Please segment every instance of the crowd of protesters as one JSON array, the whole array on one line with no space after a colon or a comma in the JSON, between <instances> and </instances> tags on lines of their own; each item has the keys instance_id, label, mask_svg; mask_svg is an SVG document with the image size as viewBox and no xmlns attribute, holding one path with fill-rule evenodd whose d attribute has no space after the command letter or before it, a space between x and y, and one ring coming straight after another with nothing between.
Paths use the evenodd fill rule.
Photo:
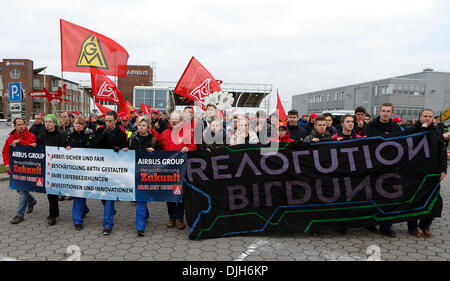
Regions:
<instances>
[{"instance_id":1,"label":"crowd of protesters","mask_svg":"<svg viewBox=\"0 0 450 281\"><path fill-rule=\"evenodd\" d=\"M9 173L9 149L18 145L30 145L34 147L38 145L70 148L96 148L111 149L115 151L144 150L151 152L157 150L177 150L183 153L195 150L211 151L228 145L255 144L269 145L283 143L304 143L328 141L340 141L395 133L406 129L424 127L430 131L432 145L437 148L442 180L447 172L447 147L450 133L444 133L444 127L431 109L422 110L418 119L404 122L401 118L393 116L393 104L386 103L381 106L378 116L372 119L363 107L356 107L354 114L342 115L338 121L331 114L300 116L297 110L293 109L288 112L286 120L281 120L276 112L269 115L263 111L258 111L254 117L249 114L239 114L227 117L226 113L222 113L213 105L207 105L205 113L194 113L194 109L188 105L183 111L175 110L168 115L165 111L153 110L150 117L134 110L131 117L110 111L103 115L86 117L77 112L64 112L58 117L52 114L34 114L34 124L28 130L23 119L19 118L14 120L14 129L10 134L3 148L4 165ZM10 222L15 225L24 220L25 212L30 213L37 202L29 192L19 191L19 204L16 214ZM166 227L184 229L184 203L167 202L169 220ZM90 212L85 198L73 198L72 218L75 229L83 230L83 218ZM432 216L421 220L408 222L408 229L410 234L417 237L423 236L432 237L431 230ZM103 235L110 235L114 225L115 208L113 200L102 200L104 208ZM138 236L143 236L149 216L146 202L136 202L136 230ZM58 201L64 199L54 195L47 195L49 203L49 214L47 218L48 225L54 225L59 214ZM374 225L367 229L391 237L396 237L391 224L380 224L379 229ZM343 228L339 232L346 233Z\"/></svg>"}]
</instances>

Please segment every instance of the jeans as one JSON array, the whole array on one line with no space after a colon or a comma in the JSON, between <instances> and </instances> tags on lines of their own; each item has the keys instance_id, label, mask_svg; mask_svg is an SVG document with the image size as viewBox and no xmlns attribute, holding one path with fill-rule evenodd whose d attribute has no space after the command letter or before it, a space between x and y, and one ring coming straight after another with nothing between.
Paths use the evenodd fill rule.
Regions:
<instances>
[{"instance_id":1,"label":"jeans","mask_svg":"<svg viewBox=\"0 0 450 281\"><path fill-rule=\"evenodd\" d=\"M73 220L73 224L76 225L83 224L83 215L89 213L89 209L86 204L86 198L80 198L74 197L72 213Z\"/></svg>"},{"instance_id":2,"label":"jeans","mask_svg":"<svg viewBox=\"0 0 450 281\"><path fill-rule=\"evenodd\" d=\"M136 204L136 230L139 231L145 231L146 225L146 221L149 217L149 212L147 206L147 202L145 201L137 201Z\"/></svg>"},{"instance_id":3,"label":"jeans","mask_svg":"<svg viewBox=\"0 0 450 281\"><path fill-rule=\"evenodd\" d=\"M408 230L418 230L418 226L419 226L426 229L430 229L433 219L434 218L424 218L419 220L421 221L418 224L418 220L412 220L408 221Z\"/></svg>"},{"instance_id":4,"label":"jeans","mask_svg":"<svg viewBox=\"0 0 450 281\"><path fill-rule=\"evenodd\" d=\"M16 214L16 216L24 217L27 206L32 205L36 203L36 201L31 194L27 191L18 191L19 195L19 205Z\"/></svg>"},{"instance_id":5,"label":"jeans","mask_svg":"<svg viewBox=\"0 0 450 281\"><path fill-rule=\"evenodd\" d=\"M168 213L170 220L180 220L182 221L184 217L184 203L182 202L178 203L174 202L167 202L168 212Z\"/></svg>"},{"instance_id":6,"label":"jeans","mask_svg":"<svg viewBox=\"0 0 450 281\"><path fill-rule=\"evenodd\" d=\"M114 224L113 222L114 220L114 216L116 212L114 206L114 202L116 201L110 200L101 200L101 201L104 206L104 216L103 227L106 228L113 228Z\"/></svg>"}]
</instances>

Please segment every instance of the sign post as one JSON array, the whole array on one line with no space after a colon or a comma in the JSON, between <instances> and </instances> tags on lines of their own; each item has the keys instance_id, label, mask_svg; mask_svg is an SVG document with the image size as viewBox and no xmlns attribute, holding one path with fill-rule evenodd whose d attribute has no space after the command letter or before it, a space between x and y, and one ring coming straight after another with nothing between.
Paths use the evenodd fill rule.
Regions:
<instances>
[{"instance_id":1,"label":"sign post","mask_svg":"<svg viewBox=\"0 0 450 281\"><path fill-rule=\"evenodd\" d=\"M21 82L16 82L14 83L9 83L9 101L12 102L21 102L22 100Z\"/></svg>"}]
</instances>

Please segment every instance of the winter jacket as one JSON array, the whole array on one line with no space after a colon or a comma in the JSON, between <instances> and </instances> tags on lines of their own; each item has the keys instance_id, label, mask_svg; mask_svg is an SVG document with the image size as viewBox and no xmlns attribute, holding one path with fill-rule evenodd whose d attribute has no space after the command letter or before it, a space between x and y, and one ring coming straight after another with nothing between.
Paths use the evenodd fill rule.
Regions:
<instances>
[{"instance_id":1,"label":"winter jacket","mask_svg":"<svg viewBox=\"0 0 450 281\"><path fill-rule=\"evenodd\" d=\"M243 137L239 131L239 129L236 134L233 135L230 139L230 145L246 144L255 144L259 143L259 140L255 132L250 130L249 129L248 136L248 142L246 142L246 137Z\"/></svg>"},{"instance_id":2,"label":"winter jacket","mask_svg":"<svg viewBox=\"0 0 450 281\"><path fill-rule=\"evenodd\" d=\"M38 136L37 137L37 144L43 146L50 146L63 147L64 145L64 136L62 132L60 132L57 128L52 132L48 132L50 131L46 130Z\"/></svg>"},{"instance_id":3,"label":"winter jacket","mask_svg":"<svg viewBox=\"0 0 450 281\"><path fill-rule=\"evenodd\" d=\"M343 138L342 140L354 139L359 138L363 138L353 130L352 131L351 135L344 135L342 131L342 127L339 127L336 134L332 135L331 139L337 139L339 137Z\"/></svg>"},{"instance_id":4,"label":"winter jacket","mask_svg":"<svg viewBox=\"0 0 450 281\"><path fill-rule=\"evenodd\" d=\"M390 119L388 123L382 123L381 124L380 119L379 115L376 119L367 124L366 130L366 134L368 137L377 136L382 136L386 134L396 133L397 132L401 132L400 126L392 121L392 119Z\"/></svg>"},{"instance_id":5,"label":"winter jacket","mask_svg":"<svg viewBox=\"0 0 450 281\"><path fill-rule=\"evenodd\" d=\"M94 143L94 147L98 148L109 149L114 149L114 151L119 151L120 149L128 147L127 136L126 131L121 126L117 126L112 130L110 130L105 127L99 128L100 132L95 137Z\"/></svg>"},{"instance_id":6,"label":"winter jacket","mask_svg":"<svg viewBox=\"0 0 450 281\"><path fill-rule=\"evenodd\" d=\"M172 151L181 150L184 146L188 147L189 151L197 150L196 144L194 142L194 136L192 132L187 130L182 124L174 129L169 124L169 128L164 131L160 134L159 140L163 150L168 150ZM188 131L184 137L183 133L184 131ZM172 138L172 134L174 134L175 141ZM175 136L179 136L177 139Z\"/></svg>"},{"instance_id":7,"label":"winter jacket","mask_svg":"<svg viewBox=\"0 0 450 281\"><path fill-rule=\"evenodd\" d=\"M43 124L37 125L38 124L34 124L30 127L29 131L35 135L36 136L37 136L42 133L46 130L44 125Z\"/></svg>"},{"instance_id":8,"label":"winter jacket","mask_svg":"<svg viewBox=\"0 0 450 281\"><path fill-rule=\"evenodd\" d=\"M85 128L85 129L79 132L75 131L73 127L69 129L67 134L65 138L65 142L64 145L65 147L69 146L73 148L83 148L92 147L94 144L94 137L93 130L89 128Z\"/></svg>"},{"instance_id":9,"label":"winter jacket","mask_svg":"<svg viewBox=\"0 0 450 281\"><path fill-rule=\"evenodd\" d=\"M443 173L447 174L447 149L443 135L439 127L436 126L432 124L426 128L430 131L430 139L429 137L431 151L435 151L438 161L439 167L441 171L441 173ZM413 128L417 129L422 128L422 123L418 120L413 126Z\"/></svg>"},{"instance_id":10,"label":"winter jacket","mask_svg":"<svg viewBox=\"0 0 450 281\"><path fill-rule=\"evenodd\" d=\"M312 139L317 138L320 140L318 141L327 141L331 140L331 135L326 129L324 135L321 134L314 129L311 133L311 134L304 138L303 142L308 143L312 142Z\"/></svg>"},{"instance_id":11,"label":"winter jacket","mask_svg":"<svg viewBox=\"0 0 450 281\"><path fill-rule=\"evenodd\" d=\"M29 131L27 127L25 127L25 131L21 134L18 134L15 129L11 132L10 132L9 136L6 141L2 151L4 166L9 165L10 161L10 146L14 140L20 140L17 144L24 145L30 145L34 143L36 143L36 138L34 134L30 132Z\"/></svg>"},{"instance_id":12,"label":"winter jacket","mask_svg":"<svg viewBox=\"0 0 450 281\"><path fill-rule=\"evenodd\" d=\"M266 122L263 127L259 132L256 132L257 136L261 143L265 143L268 142L271 135L271 124L270 124Z\"/></svg>"},{"instance_id":13,"label":"winter jacket","mask_svg":"<svg viewBox=\"0 0 450 281\"><path fill-rule=\"evenodd\" d=\"M355 121L354 123L354 127L353 131L358 135L362 136L366 136L367 134L368 123L364 122L362 123L364 124L362 128L358 127L358 122Z\"/></svg>"},{"instance_id":14,"label":"winter jacket","mask_svg":"<svg viewBox=\"0 0 450 281\"><path fill-rule=\"evenodd\" d=\"M162 134L165 130L169 128L169 122L167 120L157 119L156 121L152 119L151 122L151 126L159 133L157 134ZM156 123L158 123L159 128L156 128Z\"/></svg>"},{"instance_id":15,"label":"winter jacket","mask_svg":"<svg viewBox=\"0 0 450 281\"><path fill-rule=\"evenodd\" d=\"M306 136L307 137L309 134L308 132L304 127L296 126L288 126L288 131L291 139L298 143L302 142Z\"/></svg>"},{"instance_id":16,"label":"winter jacket","mask_svg":"<svg viewBox=\"0 0 450 281\"><path fill-rule=\"evenodd\" d=\"M63 126L65 125L61 123L59 127L59 128L56 129L59 130L64 136L65 137L68 133L71 128L73 128L73 125L70 121L69 124L67 126Z\"/></svg>"},{"instance_id":17,"label":"winter jacket","mask_svg":"<svg viewBox=\"0 0 450 281\"><path fill-rule=\"evenodd\" d=\"M202 143L203 144L199 145L199 150L205 150L209 149L211 151L225 147L225 145L229 143L229 136L225 129L222 128L222 131L216 134L212 133L209 127L204 130L203 135Z\"/></svg>"},{"instance_id":18,"label":"winter jacket","mask_svg":"<svg viewBox=\"0 0 450 281\"><path fill-rule=\"evenodd\" d=\"M140 137L139 132L134 132L131 136L129 140L129 148L132 150L146 150L146 148L152 148L155 150L162 150L161 144L159 142L155 136L150 132L149 132L147 136L141 136Z\"/></svg>"},{"instance_id":19,"label":"winter jacket","mask_svg":"<svg viewBox=\"0 0 450 281\"><path fill-rule=\"evenodd\" d=\"M309 123L303 126L303 127L306 131L308 135L312 133L311 132L314 130L314 124L310 122Z\"/></svg>"},{"instance_id":20,"label":"winter jacket","mask_svg":"<svg viewBox=\"0 0 450 281\"><path fill-rule=\"evenodd\" d=\"M338 132L338 131L334 126L330 126L332 127L326 128L326 132L327 130L330 134L331 135L337 134Z\"/></svg>"},{"instance_id":21,"label":"winter jacket","mask_svg":"<svg viewBox=\"0 0 450 281\"><path fill-rule=\"evenodd\" d=\"M301 120L300 122L299 120L298 126L303 127L307 125L308 123L309 125L309 121L307 121Z\"/></svg>"}]
</instances>

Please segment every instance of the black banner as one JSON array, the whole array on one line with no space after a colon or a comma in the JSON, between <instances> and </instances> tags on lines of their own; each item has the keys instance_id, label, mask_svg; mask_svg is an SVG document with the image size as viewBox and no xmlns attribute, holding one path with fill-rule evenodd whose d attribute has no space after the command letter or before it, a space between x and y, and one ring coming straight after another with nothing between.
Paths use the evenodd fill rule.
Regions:
<instances>
[{"instance_id":1,"label":"black banner","mask_svg":"<svg viewBox=\"0 0 450 281\"><path fill-rule=\"evenodd\" d=\"M190 239L200 239L259 233L281 233L322 231L362 227L376 224L407 221L416 218L430 216L440 217L443 202L440 196L440 173L435 148L430 146L428 130L419 130L386 137L372 137L338 142L334 141L309 144L285 144L276 149L250 145L233 146L211 152L189 152L184 197L187 221L191 228Z\"/></svg>"}]
</instances>

